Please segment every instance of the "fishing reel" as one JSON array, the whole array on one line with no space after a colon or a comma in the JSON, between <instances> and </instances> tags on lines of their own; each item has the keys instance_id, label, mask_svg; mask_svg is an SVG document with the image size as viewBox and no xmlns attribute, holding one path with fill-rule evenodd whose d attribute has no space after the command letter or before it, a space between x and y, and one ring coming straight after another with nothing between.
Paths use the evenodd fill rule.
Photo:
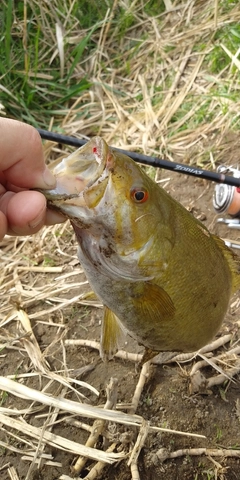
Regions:
<instances>
[{"instance_id":1,"label":"fishing reel","mask_svg":"<svg viewBox=\"0 0 240 480\"><path fill-rule=\"evenodd\" d=\"M213 206L215 210L218 214L223 213L228 213L231 217L231 219L225 219L219 218L216 222L225 223L231 227L229 228L235 228L238 224L240 229L240 187L232 186L225 184L217 184L215 187L213 197ZM217 168L217 172L222 174L231 173L234 178L240 178L240 170L231 166L228 167L223 165L221 165Z\"/></svg>"},{"instance_id":2,"label":"fishing reel","mask_svg":"<svg viewBox=\"0 0 240 480\"><path fill-rule=\"evenodd\" d=\"M240 229L240 187L232 186L225 184L217 184L214 189L213 200L213 205L214 209L218 214L227 213L231 218L218 218L216 223L221 223L227 225L228 228L233 229ZM220 165L217 169L217 172L221 174L230 174L236 178L240 178L240 170L231 166ZM239 244L235 245L228 241L230 247L240 248Z\"/></svg>"}]
</instances>

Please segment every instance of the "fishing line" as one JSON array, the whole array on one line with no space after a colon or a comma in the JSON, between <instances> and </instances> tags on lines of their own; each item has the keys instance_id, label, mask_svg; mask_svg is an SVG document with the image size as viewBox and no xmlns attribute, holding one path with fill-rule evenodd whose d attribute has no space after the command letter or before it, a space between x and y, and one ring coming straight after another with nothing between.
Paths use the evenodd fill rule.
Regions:
<instances>
[{"instance_id":1,"label":"fishing line","mask_svg":"<svg viewBox=\"0 0 240 480\"><path fill-rule=\"evenodd\" d=\"M168 170L183 174L197 177L201 178L218 183L223 183L232 186L240 187L240 178L228 176L222 173L216 172L212 172L196 167L174 162L169 161L162 159L124 150L119 148L111 147L114 151L120 152L127 155L135 161L142 164L165 169ZM88 140L78 139L74 137L55 133L45 130L37 129L42 139L44 139L59 143L78 147L82 146L86 144Z\"/></svg>"}]
</instances>

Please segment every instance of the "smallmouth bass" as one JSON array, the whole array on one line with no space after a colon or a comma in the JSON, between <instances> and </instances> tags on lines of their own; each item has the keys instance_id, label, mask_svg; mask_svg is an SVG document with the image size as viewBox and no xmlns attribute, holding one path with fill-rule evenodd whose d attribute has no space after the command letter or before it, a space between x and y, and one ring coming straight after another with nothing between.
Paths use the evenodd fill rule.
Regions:
<instances>
[{"instance_id":1,"label":"smallmouth bass","mask_svg":"<svg viewBox=\"0 0 240 480\"><path fill-rule=\"evenodd\" d=\"M93 289L104 305L101 341L101 358L109 358L116 353L121 330L125 330L145 348L144 362L162 351L185 352L197 351L212 339L222 324L232 293L240 287L240 260L224 243L220 238L210 233L207 228L157 184L129 157L113 150L100 137L96 137L58 164L54 171L57 181L56 189L42 192L47 197L49 206L60 211L71 220L79 245L79 260Z\"/></svg>"}]
</instances>

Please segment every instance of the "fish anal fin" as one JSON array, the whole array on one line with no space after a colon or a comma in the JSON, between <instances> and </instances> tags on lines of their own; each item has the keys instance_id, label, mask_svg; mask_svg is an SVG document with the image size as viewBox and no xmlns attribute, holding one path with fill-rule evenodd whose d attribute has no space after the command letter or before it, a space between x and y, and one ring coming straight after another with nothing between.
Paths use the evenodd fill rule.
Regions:
<instances>
[{"instance_id":1,"label":"fish anal fin","mask_svg":"<svg viewBox=\"0 0 240 480\"><path fill-rule=\"evenodd\" d=\"M104 306L104 311L102 323L101 337L100 348L100 355L103 360L106 361L112 358L118 350L119 343L120 343L124 335L124 331L118 318L108 307Z\"/></svg>"}]
</instances>

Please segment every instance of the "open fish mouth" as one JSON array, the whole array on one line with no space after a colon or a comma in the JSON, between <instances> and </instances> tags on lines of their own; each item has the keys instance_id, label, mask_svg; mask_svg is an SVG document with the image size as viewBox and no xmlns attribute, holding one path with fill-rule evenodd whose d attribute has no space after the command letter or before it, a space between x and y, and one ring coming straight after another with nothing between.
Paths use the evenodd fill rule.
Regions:
<instances>
[{"instance_id":1,"label":"open fish mouth","mask_svg":"<svg viewBox=\"0 0 240 480\"><path fill-rule=\"evenodd\" d=\"M101 178L104 174L108 159L111 154L105 141L99 137L95 137L82 147L81 147L64 159L56 166L52 172L56 178L56 187L51 190L41 190L41 191L47 199L50 206L57 206L58 202L61 201L68 200L80 197L83 191L88 188Z\"/></svg>"}]
</instances>

